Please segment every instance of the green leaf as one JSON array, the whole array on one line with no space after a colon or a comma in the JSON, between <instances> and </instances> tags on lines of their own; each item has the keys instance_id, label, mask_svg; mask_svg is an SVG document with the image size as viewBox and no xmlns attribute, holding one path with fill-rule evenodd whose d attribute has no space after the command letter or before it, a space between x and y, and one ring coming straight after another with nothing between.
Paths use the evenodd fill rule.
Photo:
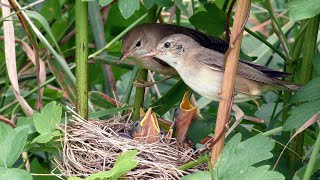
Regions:
<instances>
[{"instance_id":1,"label":"green leaf","mask_svg":"<svg viewBox=\"0 0 320 180\"><path fill-rule=\"evenodd\" d=\"M174 4L173 0L154 0L154 1L158 6L165 7L170 7Z\"/></svg>"},{"instance_id":2,"label":"green leaf","mask_svg":"<svg viewBox=\"0 0 320 180\"><path fill-rule=\"evenodd\" d=\"M211 177L211 175L209 171L198 171L200 172L193 173L189 175L182 177L181 180L201 180L199 179L204 180L209 180L213 179Z\"/></svg>"},{"instance_id":3,"label":"green leaf","mask_svg":"<svg viewBox=\"0 0 320 180\"><path fill-rule=\"evenodd\" d=\"M25 12L28 16L29 17L38 21L41 25L45 31L49 36L54 45L60 54L62 54L59 46L51 30L50 26L44 17L40 14L34 11L31 11L25 10Z\"/></svg>"},{"instance_id":4,"label":"green leaf","mask_svg":"<svg viewBox=\"0 0 320 180\"><path fill-rule=\"evenodd\" d=\"M138 0L119 0L118 6L121 13L124 18L127 19L137 10L139 10L140 6L140 1Z\"/></svg>"},{"instance_id":5,"label":"green leaf","mask_svg":"<svg viewBox=\"0 0 320 180\"><path fill-rule=\"evenodd\" d=\"M134 168L138 165L138 162L134 159L138 153L138 151L136 150L129 150L124 152L118 156L113 168L111 170L103 172L96 173L88 177L87 180L93 180L98 179L96 178L103 179L108 178L116 180L117 179L124 174Z\"/></svg>"},{"instance_id":6,"label":"green leaf","mask_svg":"<svg viewBox=\"0 0 320 180\"><path fill-rule=\"evenodd\" d=\"M35 138L33 139L32 143L46 143L53 139L54 137L59 136L61 135L59 131L55 131L53 132L41 134Z\"/></svg>"},{"instance_id":7,"label":"green leaf","mask_svg":"<svg viewBox=\"0 0 320 180\"><path fill-rule=\"evenodd\" d=\"M195 14L189 18L190 23L201 30L205 31L210 34L215 36L219 36L220 35L224 32L225 28L226 16L224 12L214 3L205 3L205 7L207 11L201 11Z\"/></svg>"},{"instance_id":8,"label":"green leaf","mask_svg":"<svg viewBox=\"0 0 320 180\"><path fill-rule=\"evenodd\" d=\"M144 0L143 2L145 7L148 9L152 7L152 5L156 2L153 0Z\"/></svg>"},{"instance_id":9,"label":"green leaf","mask_svg":"<svg viewBox=\"0 0 320 180\"><path fill-rule=\"evenodd\" d=\"M261 166L256 168L251 166L247 169L247 171L240 173L240 177L236 177L237 180L257 180L255 179L264 180L283 180L286 178L280 173L275 171L269 170L270 166L268 165L264 165L266 166Z\"/></svg>"},{"instance_id":10,"label":"green leaf","mask_svg":"<svg viewBox=\"0 0 320 180\"><path fill-rule=\"evenodd\" d=\"M313 116L320 111L320 105L319 107L320 101L320 99L319 99L317 100L316 100L304 103L289 111L289 114L291 114L286 121L283 126L283 130L288 131L294 129L298 129L308 120Z\"/></svg>"},{"instance_id":11,"label":"green leaf","mask_svg":"<svg viewBox=\"0 0 320 180\"><path fill-rule=\"evenodd\" d=\"M41 134L45 134L46 133L48 134L54 131L56 128L61 119L62 111L62 107L55 102L53 101L45 106L42 110L41 113L37 112L36 111L33 115L33 119L36 130Z\"/></svg>"},{"instance_id":12,"label":"green leaf","mask_svg":"<svg viewBox=\"0 0 320 180\"><path fill-rule=\"evenodd\" d=\"M0 167L0 180L31 180L33 179L30 173L29 174L26 170L15 168L8 168Z\"/></svg>"},{"instance_id":13,"label":"green leaf","mask_svg":"<svg viewBox=\"0 0 320 180\"><path fill-rule=\"evenodd\" d=\"M269 152L273 149L275 142L269 138L261 134L255 136L240 143L241 138L241 134L237 134L231 138L226 145L219 157L215 165L213 172L214 179L239 179L243 173L247 173L251 171L251 167L250 166L267 159L270 159L273 155ZM252 177L256 177L253 174ZM260 172L256 172L257 174Z\"/></svg>"},{"instance_id":14,"label":"green leaf","mask_svg":"<svg viewBox=\"0 0 320 180\"><path fill-rule=\"evenodd\" d=\"M319 14L320 12L320 4L319 0L293 0L289 2L289 17L294 20L300 20L310 18L315 16Z\"/></svg>"},{"instance_id":15,"label":"green leaf","mask_svg":"<svg viewBox=\"0 0 320 180\"><path fill-rule=\"evenodd\" d=\"M106 6L110 4L112 1L113 0L99 0L99 4L102 6Z\"/></svg>"},{"instance_id":16,"label":"green leaf","mask_svg":"<svg viewBox=\"0 0 320 180\"><path fill-rule=\"evenodd\" d=\"M168 111L175 106L176 103L182 100L182 98L185 92L190 89L181 79L180 81L176 83L176 85L169 90L166 94L161 97L161 98L151 105L152 108L153 106L153 111L158 114L161 115L165 114Z\"/></svg>"},{"instance_id":17,"label":"green leaf","mask_svg":"<svg viewBox=\"0 0 320 180\"><path fill-rule=\"evenodd\" d=\"M320 76L320 53L316 53L318 54L315 54L312 60L313 66L313 68L315 72L316 76Z\"/></svg>"},{"instance_id":18,"label":"green leaf","mask_svg":"<svg viewBox=\"0 0 320 180\"><path fill-rule=\"evenodd\" d=\"M109 97L101 92L97 91L92 91L90 92L89 93L89 97L92 103L96 106L104 108L116 107L111 101L113 100L110 96L110 100L109 100L104 97Z\"/></svg>"},{"instance_id":19,"label":"green leaf","mask_svg":"<svg viewBox=\"0 0 320 180\"><path fill-rule=\"evenodd\" d=\"M8 125L0 121L0 166L5 167L11 167L16 161L19 157L23 150L26 142L28 130L27 129L17 130L14 129Z\"/></svg>"},{"instance_id":20,"label":"green leaf","mask_svg":"<svg viewBox=\"0 0 320 180\"><path fill-rule=\"evenodd\" d=\"M289 103L293 103L309 101L315 100L320 98L320 90L319 92L320 86L320 77L318 77L313 79L309 82L303 87L295 93L293 97L289 100Z\"/></svg>"}]
</instances>

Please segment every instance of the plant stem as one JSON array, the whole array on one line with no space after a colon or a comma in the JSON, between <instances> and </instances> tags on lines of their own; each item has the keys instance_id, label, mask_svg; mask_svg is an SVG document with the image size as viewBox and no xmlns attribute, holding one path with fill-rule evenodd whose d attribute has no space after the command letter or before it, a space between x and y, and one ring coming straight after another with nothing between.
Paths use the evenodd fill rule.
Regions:
<instances>
[{"instance_id":1,"label":"plant stem","mask_svg":"<svg viewBox=\"0 0 320 180\"><path fill-rule=\"evenodd\" d=\"M250 10L250 0L243 0L238 2L233 26L231 36L231 42L234 42L234 46L229 48L228 52L226 53L225 60L225 74L228 74L228 76L224 76L222 85L219 105L214 137L217 141L215 145L212 149L211 162L211 167L213 168L215 163L219 156L224 146L225 128L226 124L230 117L230 111L232 104L232 97L234 94L234 85L237 68L243 33L243 24L246 23L248 11Z\"/></svg>"},{"instance_id":2,"label":"plant stem","mask_svg":"<svg viewBox=\"0 0 320 180\"><path fill-rule=\"evenodd\" d=\"M282 58L286 61L287 57L286 55L282 53L279 49L274 46L266 40L260 36L249 29L245 27L245 31L249 33L249 34L253 36L262 42L269 47L275 52Z\"/></svg>"},{"instance_id":3,"label":"plant stem","mask_svg":"<svg viewBox=\"0 0 320 180\"><path fill-rule=\"evenodd\" d=\"M77 102L76 104L77 112L82 118L87 119L88 117L88 3L81 0L76 0L75 10L76 14L76 19L75 23L76 27L76 32L75 36L76 42L76 82Z\"/></svg>"},{"instance_id":4,"label":"plant stem","mask_svg":"<svg viewBox=\"0 0 320 180\"><path fill-rule=\"evenodd\" d=\"M307 27L303 41L305 42L303 45L303 54L300 73L297 77L300 77L299 82L300 84L304 85L308 83L310 81L312 73L312 60L316 51L317 45L317 38L319 23L319 15L309 19ZM302 132L293 140L292 144L292 148L297 154L301 156L303 153L304 137L304 133ZM294 156L290 156L290 164L296 164L301 163L297 155L292 155ZM293 174L296 170L296 169L293 165L290 169Z\"/></svg>"},{"instance_id":5,"label":"plant stem","mask_svg":"<svg viewBox=\"0 0 320 180\"><path fill-rule=\"evenodd\" d=\"M276 19L274 15L274 13L271 5L270 0L265 0L265 6L269 13L270 17L272 21L272 26L275 32L279 38L281 44L288 58L291 59L290 54L290 46L288 41Z\"/></svg>"},{"instance_id":6,"label":"plant stem","mask_svg":"<svg viewBox=\"0 0 320 180\"><path fill-rule=\"evenodd\" d=\"M202 156L196 160L192 161L189 162L178 167L177 168L177 169L182 170L187 170L194 167L198 165L209 161L209 159L208 155L203 155L205 156Z\"/></svg>"},{"instance_id":7,"label":"plant stem","mask_svg":"<svg viewBox=\"0 0 320 180\"><path fill-rule=\"evenodd\" d=\"M121 101L123 103L127 103L128 105L130 97L133 87L133 83L136 76L137 77L138 72L139 68L138 66L135 66L132 72L132 74L129 81L128 86L123 97Z\"/></svg>"},{"instance_id":8,"label":"plant stem","mask_svg":"<svg viewBox=\"0 0 320 180\"><path fill-rule=\"evenodd\" d=\"M143 105L144 100L145 88L143 87L137 87L136 90L135 98L134 103L134 112L133 110L132 120L138 120L140 117L140 109ZM149 10L148 8L147 17L147 22L156 22L158 15L157 17L158 7L155 5L153 5ZM144 82L147 80L148 70L144 69L139 67L138 74L136 78L139 82Z\"/></svg>"},{"instance_id":9,"label":"plant stem","mask_svg":"<svg viewBox=\"0 0 320 180\"><path fill-rule=\"evenodd\" d=\"M318 133L318 136L314 145L314 148L310 157L309 164L308 162L307 168L304 175L303 180L309 180L312 174L314 167L316 163L317 157L320 150L320 130Z\"/></svg>"}]
</instances>

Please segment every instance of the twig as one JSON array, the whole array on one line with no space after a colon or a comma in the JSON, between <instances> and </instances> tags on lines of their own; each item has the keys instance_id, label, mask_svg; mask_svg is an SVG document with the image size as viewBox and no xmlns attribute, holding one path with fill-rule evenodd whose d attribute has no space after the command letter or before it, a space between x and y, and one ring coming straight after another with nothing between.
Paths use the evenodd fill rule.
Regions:
<instances>
[{"instance_id":1,"label":"twig","mask_svg":"<svg viewBox=\"0 0 320 180\"><path fill-rule=\"evenodd\" d=\"M211 167L213 167L222 150L224 146L225 132L225 127L226 123L229 119L232 102L232 97L234 94L234 84L237 67L242 39L242 33L237 37L242 28L247 18L247 15L250 8L250 0L243 0L238 2L237 9L236 8L235 18L232 30L231 41L234 42L234 46L229 48L228 52L225 57L226 59L225 71L224 74L228 74L228 76L224 76L223 82L221 90L221 96L219 104L218 113L216 122L215 133L215 139L217 142L212 149L211 163ZM222 133L222 134L219 138L218 136ZM233 41L236 39L237 38L237 41Z\"/></svg>"}]
</instances>

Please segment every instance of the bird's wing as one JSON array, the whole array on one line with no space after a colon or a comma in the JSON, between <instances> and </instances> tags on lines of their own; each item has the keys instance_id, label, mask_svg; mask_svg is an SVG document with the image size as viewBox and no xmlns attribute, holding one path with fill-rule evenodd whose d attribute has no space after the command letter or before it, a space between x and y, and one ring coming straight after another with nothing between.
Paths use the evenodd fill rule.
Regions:
<instances>
[{"instance_id":1,"label":"bird's wing","mask_svg":"<svg viewBox=\"0 0 320 180\"><path fill-rule=\"evenodd\" d=\"M224 55L220 53L210 50L206 49L201 51L197 51L195 54L195 59L196 59L201 63L205 65L211 69L220 71L224 71ZM258 82L269 84L280 85L275 81L262 72L240 61L239 61L237 69L237 76L240 77Z\"/></svg>"},{"instance_id":2,"label":"bird's wing","mask_svg":"<svg viewBox=\"0 0 320 180\"><path fill-rule=\"evenodd\" d=\"M261 65L253 63L248 61L242 60L240 60L241 62L246 64L262 72L268 76L273 78L286 77L290 76L291 74L276 70L268 68L268 67Z\"/></svg>"}]
</instances>

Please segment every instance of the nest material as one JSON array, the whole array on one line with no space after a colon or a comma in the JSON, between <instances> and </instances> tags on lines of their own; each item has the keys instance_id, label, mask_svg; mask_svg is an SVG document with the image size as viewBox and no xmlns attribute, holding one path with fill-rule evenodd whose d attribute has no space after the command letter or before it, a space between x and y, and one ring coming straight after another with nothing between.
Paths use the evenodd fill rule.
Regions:
<instances>
[{"instance_id":1,"label":"nest material","mask_svg":"<svg viewBox=\"0 0 320 180\"><path fill-rule=\"evenodd\" d=\"M192 148L187 148L181 149L176 143L174 139L169 145L161 140L159 142L148 144L131 139L127 134L133 123L128 120L128 116L117 117L102 121L85 121L74 115L69 125L63 129L65 136L63 140L63 148L60 160L56 159L57 166L64 176L78 176L85 177L97 172L111 170L116 159L121 153L127 150L135 149L139 152L136 158L139 164L136 168L126 174L127 178L132 179L178 179L183 176L196 171L205 167L201 165L192 169L186 171L178 170L176 167L193 160L192 156L194 152Z\"/></svg>"}]
</instances>

